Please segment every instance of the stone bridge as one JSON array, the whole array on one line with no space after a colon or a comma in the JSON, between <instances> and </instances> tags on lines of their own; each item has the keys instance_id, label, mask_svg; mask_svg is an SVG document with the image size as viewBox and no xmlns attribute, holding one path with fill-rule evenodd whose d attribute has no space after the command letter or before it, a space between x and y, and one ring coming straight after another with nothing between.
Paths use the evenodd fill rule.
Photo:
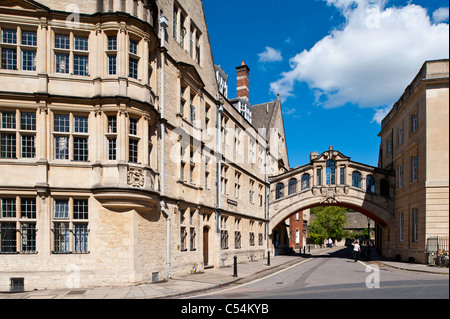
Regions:
<instances>
[{"instance_id":1,"label":"stone bridge","mask_svg":"<svg viewBox=\"0 0 450 319\"><path fill-rule=\"evenodd\" d=\"M383 229L387 228L385 234L389 234L389 229L395 228L394 207L394 197L395 177L393 172L352 161L341 153L330 146L329 150L321 154L311 152L311 160L309 164L291 170L283 174L270 178L269 223L269 235L272 235L273 230L281 223L294 214L300 211L317 206L339 206L353 209L364 214L372 219Z\"/></svg>"}]
</instances>

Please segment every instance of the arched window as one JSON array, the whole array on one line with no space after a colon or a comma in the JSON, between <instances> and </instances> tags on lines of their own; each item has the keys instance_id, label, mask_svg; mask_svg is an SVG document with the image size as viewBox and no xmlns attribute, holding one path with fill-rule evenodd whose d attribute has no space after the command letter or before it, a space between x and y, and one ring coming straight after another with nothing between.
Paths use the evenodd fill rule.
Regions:
<instances>
[{"instance_id":1,"label":"arched window","mask_svg":"<svg viewBox=\"0 0 450 319\"><path fill-rule=\"evenodd\" d=\"M390 195L390 187L389 183L386 179L382 179L380 182L380 191L381 195L389 197Z\"/></svg>"},{"instance_id":2,"label":"arched window","mask_svg":"<svg viewBox=\"0 0 450 319\"><path fill-rule=\"evenodd\" d=\"M279 183L278 185L277 183L276 190L276 199L279 199L284 197L284 185L283 183Z\"/></svg>"},{"instance_id":3,"label":"arched window","mask_svg":"<svg viewBox=\"0 0 450 319\"><path fill-rule=\"evenodd\" d=\"M368 175L366 181L366 192L373 193L374 195L375 191L375 179L372 175Z\"/></svg>"},{"instance_id":4,"label":"arched window","mask_svg":"<svg viewBox=\"0 0 450 319\"><path fill-rule=\"evenodd\" d=\"M362 177L360 172L354 171L352 174L352 186L354 187L361 188L361 181Z\"/></svg>"},{"instance_id":5,"label":"arched window","mask_svg":"<svg viewBox=\"0 0 450 319\"><path fill-rule=\"evenodd\" d=\"M301 183L301 190L305 190L310 188L310 184L309 186L310 180L310 176L309 174L305 174L302 176Z\"/></svg>"},{"instance_id":6,"label":"arched window","mask_svg":"<svg viewBox=\"0 0 450 319\"><path fill-rule=\"evenodd\" d=\"M328 160L326 163L326 184L329 185L334 185L335 183L335 175L336 177L335 170L335 161L333 160Z\"/></svg>"},{"instance_id":7,"label":"arched window","mask_svg":"<svg viewBox=\"0 0 450 319\"><path fill-rule=\"evenodd\" d=\"M289 181L288 194L289 195L291 195L297 193L297 180L294 178L293 178Z\"/></svg>"}]
</instances>

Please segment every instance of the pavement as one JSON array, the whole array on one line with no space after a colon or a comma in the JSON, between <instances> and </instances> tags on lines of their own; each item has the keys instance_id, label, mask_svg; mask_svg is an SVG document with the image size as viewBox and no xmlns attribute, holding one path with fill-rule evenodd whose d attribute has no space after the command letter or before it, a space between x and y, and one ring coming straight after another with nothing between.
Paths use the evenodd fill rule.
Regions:
<instances>
[{"instance_id":1,"label":"pavement","mask_svg":"<svg viewBox=\"0 0 450 319\"><path fill-rule=\"evenodd\" d=\"M243 263L239 263L237 267L237 277L233 277L234 271L233 266L207 269L200 273L177 276L160 282L143 284L131 286L90 288L68 289L52 289L11 293L0 293L0 299L97 299L173 299L188 298L199 292L206 293L211 290L246 283L269 275L282 270L312 257L329 252L337 251L343 247L312 249L309 254L303 255L295 255L271 256L269 266L266 259ZM400 262L382 258L372 253L371 260L360 259L368 263L376 264L381 267L389 267L407 271L425 272L440 275L449 275L449 268L439 268L428 265Z\"/></svg>"}]
</instances>

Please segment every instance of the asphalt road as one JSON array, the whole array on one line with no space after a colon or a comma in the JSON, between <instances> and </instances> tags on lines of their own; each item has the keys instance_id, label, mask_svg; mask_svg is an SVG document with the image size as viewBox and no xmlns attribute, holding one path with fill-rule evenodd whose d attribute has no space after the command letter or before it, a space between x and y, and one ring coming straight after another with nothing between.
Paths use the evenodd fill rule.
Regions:
<instances>
[{"instance_id":1,"label":"asphalt road","mask_svg":"<svg viewBox=\"0 0 450 319\"><path fill-rule=\"evenodd\" d=\"M376 264L370 264L360 261L354 262L351 255L351 249L347 248L313 257L284 270L253 282L196 297L202 299L449 299L449 276L400 270L387 267L380 267Z\"/></svg>"}]
</instances>

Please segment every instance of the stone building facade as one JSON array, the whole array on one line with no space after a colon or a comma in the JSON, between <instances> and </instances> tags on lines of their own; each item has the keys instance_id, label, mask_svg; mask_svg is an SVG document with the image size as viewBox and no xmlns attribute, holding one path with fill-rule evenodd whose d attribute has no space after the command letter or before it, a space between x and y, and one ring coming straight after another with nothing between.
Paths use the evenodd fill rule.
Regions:
<instances>
[{"instance_id":1,"label":"stone building facade","mask_svg":"<svg viewBox=\"0 0 450 319\"><path fill-rule=\"evenodd\" d=\"M24 278L25 289L125 285L160 280L176 274L231 264L234 255L241 262L265 257L268 244L268 176L288 169L286 146L279 147L276 143L285 142L284 127L276 124L263 130L247 121L219 89L201 0L9 0L0 2L0 53L2 57L0 69L0 171L0 292L9 290L10 278ZM276 137L269 141L273 127Z\"/></svg>"},{"instance_id":2,"label":"stone building facade","mask_svg":"<svg viewBox=\"0 0 450 319\"><path fill-rule=\"evenodd\" d=\"M426 262L426 247L428 238L443 236L448 238L449 232L449 72L449 60L444 60L426 61L415 78L389 113L382 121L382 128L379 135L381 139L379 162L381 168L395 171L395 225L389 232L389 256L404 260L414 260L422 263Z\"/></svg>"}]
</instances>

